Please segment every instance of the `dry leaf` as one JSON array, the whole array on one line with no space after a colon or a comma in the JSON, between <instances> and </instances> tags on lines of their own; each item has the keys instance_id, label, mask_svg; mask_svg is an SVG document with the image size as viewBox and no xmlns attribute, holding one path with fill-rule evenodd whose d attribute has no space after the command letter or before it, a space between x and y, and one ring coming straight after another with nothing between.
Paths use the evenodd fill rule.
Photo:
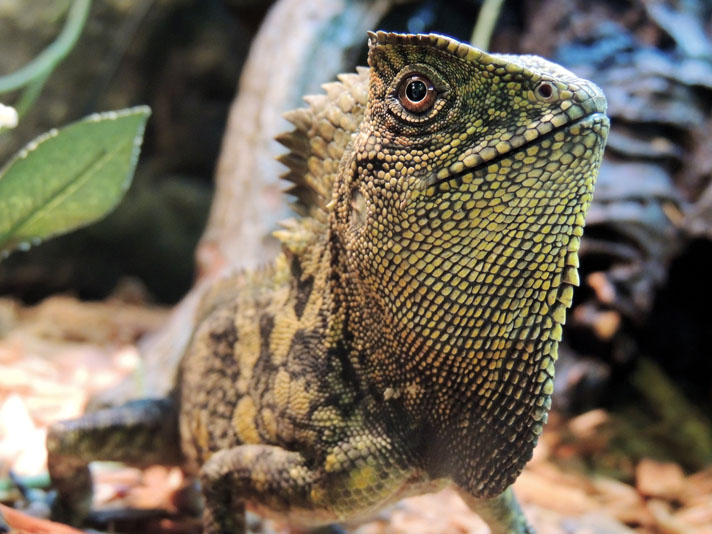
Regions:
<instances>
[{"instance_id":1,"label":"dry leaf","mask_svg":"<svg viewBox=\"0 0 712 534\"><path fill-rule=\"evenodd\" d=\"M679 465L672 463L664 463L649 459L642 459L636 467L636 485L641 494L651 497L657 497L665 499L674 499L680 495L683 489L685 482L685 476L683 470Z\"/></svg>"}]
</instances>

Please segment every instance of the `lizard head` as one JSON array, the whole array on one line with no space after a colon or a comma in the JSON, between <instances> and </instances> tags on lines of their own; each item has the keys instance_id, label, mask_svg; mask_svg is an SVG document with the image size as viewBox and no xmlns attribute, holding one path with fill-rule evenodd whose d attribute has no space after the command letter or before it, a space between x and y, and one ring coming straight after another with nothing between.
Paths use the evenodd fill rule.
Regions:
<instances>
[{"instance_id":1,"label":"lizard head","mask_svg":"<svg viewBox=\"0 0 712 534\"><path fill-rule=\"evenodd\" d=\"M440 390L432 418L449 436L450 457L473 459L466 465L452 466L456 482L475 495L494 496L512 482L528 458L545 421L553 385L553 364L577 274L579 242L608 131L605 99L600 89L559 66L535 56L491 55L439 35L403 35L380 32L370 34L370 75L368 103L350 152L342 161L345 179L335 185L334 225L365 296L377 304L394 344L402 340L403 369L418 367Z\"/></svg>"}]
</instances>

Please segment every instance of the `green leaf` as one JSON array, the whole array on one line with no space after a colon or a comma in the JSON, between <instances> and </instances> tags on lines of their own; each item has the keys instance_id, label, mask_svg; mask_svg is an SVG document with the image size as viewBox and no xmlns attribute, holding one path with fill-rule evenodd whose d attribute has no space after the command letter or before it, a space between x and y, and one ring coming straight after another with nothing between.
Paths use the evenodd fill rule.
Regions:
<instances>
[{"instance_id":1,"label":"green leaf","mask_svg":"<svg viewBox=\"0 0 712 534\"><path fill-rule=\"evenodd\" d=\"M42 240L89 224L107 215L119 202L130 185L139 154L146 122L151 111L146 105L133 108L91 115L62 129L49 131L28 144L0 170L0 251L6 254L10 250L18 247L25 248Z\"/></svg>"}]
</instances>

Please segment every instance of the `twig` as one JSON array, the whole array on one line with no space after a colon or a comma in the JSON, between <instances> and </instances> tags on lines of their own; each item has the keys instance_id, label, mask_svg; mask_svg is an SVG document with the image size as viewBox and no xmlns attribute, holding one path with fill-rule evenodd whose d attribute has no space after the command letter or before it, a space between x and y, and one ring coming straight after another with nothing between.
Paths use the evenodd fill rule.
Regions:
<instances>
[{"instance_id":1,"label":"twig","mask_svg":"<svg viewBox=\"0 0 712 534\"><path fill-rule=\"evenodd\" d=\"M492 34L502 7L503 0L484 0L475 26L470 40L472 45L485 51L489 46Z\"/></svg>"}]
</instances>

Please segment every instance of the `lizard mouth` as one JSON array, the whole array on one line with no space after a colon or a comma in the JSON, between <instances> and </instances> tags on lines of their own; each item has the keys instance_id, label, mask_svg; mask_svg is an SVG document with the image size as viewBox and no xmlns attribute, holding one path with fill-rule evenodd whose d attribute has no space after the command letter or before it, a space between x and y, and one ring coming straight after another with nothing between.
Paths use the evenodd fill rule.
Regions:
<instances>
[{"instance_id":1,"label":"lizard mouth","mask_svg":"<svg viewBox=\"0 0 712 534\"><path fill-rule=\"evenodd\" d=\"M602 112L594 112L554 128L553 129L507 151L484 160L473 166L443 178L438 178L433 174L424 184L424 188L435 186L448 182L461 179L462 177L482 170L489 166L511 157L556 135L557 133L573 129L577 127L582 130L592 130L598 125L602 127L608 127L609 121L608 117Z\"/></svg>"}]
</instances>

